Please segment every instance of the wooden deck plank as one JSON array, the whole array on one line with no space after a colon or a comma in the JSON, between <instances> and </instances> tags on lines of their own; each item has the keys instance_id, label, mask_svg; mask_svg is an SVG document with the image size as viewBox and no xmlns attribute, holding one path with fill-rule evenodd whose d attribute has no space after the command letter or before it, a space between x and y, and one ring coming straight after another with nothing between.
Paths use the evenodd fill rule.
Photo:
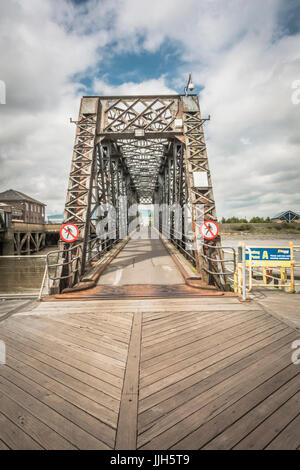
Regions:
<instances>
[{"instance_id":1,"label":"wooden deck plank","mask_svg":"<svg viewBox=\"0 0 300 470\"><path fill-rule=\"evenodd\" d=\"M231 406L215 418L202 427L202 438L197 445L202 446L203 442L210 442L203 446L204 449L218 449L220 450L231 449L241 441L246 436L256 428L270 416L291 397L299 391L299 379L297 370L292 364L267 381L261 386L243 397L239 402ZM258 441L256 442L257 449L261 448ZM212 436L218 436L211 440Z\"/></svg>"},{"instance_id":2,"label":"wooden deck plank","mask_svg":"<svg viewBox=\"0 0 300 470\"><path fill-rule=\"evenodd\" d=\"M145 311L143 325L142 357L140 376L140 394L138 428L138 449L169 449L180 439L184 445L180 449L189 449L189 441L183 440L207 422L231 406L231 401L239 402L247 392L247 387L263 385L268 379L267 360L271 365L271 377L290 365L288 354L292 340L297 337L293 329L258 308L243 311L241 306L237 312L235 325L235 312L226 309L227 316L221 312L218 319L211 312L205 312L204 318L198 318L202 313L195 313L195 322L190 322L191 316L187 313L183 321L175 314L162 315L158 313L149 317L149 324ZM267 397L266 392L262 390L262 396ZM257 368L262 372L257 377ZM278 356L275 362L273 355ZM201 425L197 420L198 415Z\"/></svg>"},{"instance_id":3,"label":"wooden deck plank","mask_svg":"<svg viewBox=\"0 0 300 470\"><path fill-rule=\"evenodd\" d=\"M168 332L160 333L160 328L158 325L158 335L149 337L143 334L143 348L146 352L149 348L153 349L159 347L161 342L162 343L172 338L176 339L180 339L182 336L189 337L188 335L194 331L200 331L204 332L208 331L215 331L214 326L216 324L220 325L224 325L224 320L227 324L230 320L233 321L236 319L226 315L225 317L221 316L221 317L216 316L213 321L210 317L205 321L201 321L201 319L197 319L197 315L194 315L194 320L191 322L185 322L181 325L175 324L173 322L169 325Z\"/></svg>"},{"instance_id":4,"label":"wooden deck plank","mask_svg":"<svg viewBox=\"0 0 300 470\"><path fill-rule=\"evenodd\" d=\"M128 346L128 342L125 338L120 341L117 337L116 332L112 333L108 331L106 327L99 329L99 321L97 326L90 326L89 322L85 320L84 322L77 321L72 321L72 319L65 319L62 321L61 319L56 318L50 320L59 327L66 324L72 326L73 331L80 334L82 337L82 332L86 336L88 340L94 342L94 341L99 342L99 340L104 344L117 351L127 351ZM128 340L128 335L126 337Z\"/></svg>"},{"instance_id":5,"label":"wooden deck plank","mask_svg":"<svg viewBox=\"0 0 300 470\"><path fill-rule=\"evenodd\" d=\"M75 319L81 326L84 325L91 328L94 333L100 334L110 334L117 341L121 343L121 345L128 340L129 332L131 324L131 320L125 323L121 323L118 318L111 320L108 315L102 316L96 316L94 317L91 313L88 317L81 314L77 314ZM62 319L58 317L57 321L61 321ZM67 319L68 324L71 319ZM109 315L112 316L112 313ZM119 325L117 324L119 321Z\"/></svg>"},{"instance_id":6,"label":"wooden deck plank","mask_svg":"<svg viewBox=\"0 0 300 470\"><path fill-rule=\"evenodd\" d=\"M214 364L210 367L179 382L163 390L159 393L153 395L140 402L140 412L142 413L148 410L150 414L158 413L159 417L164 411L165 413L191 398L221 382L236 374L258 360L262 353L260 348L255 345L245 349L236 354ZM275 349L272 341L269 345L264 347L264 353L272 352Z\"/></svg>"},{"instance_id":7,"label":"wooden deck plank","mask_svg":"<svg viewBox=\"0 0 300 470\"><path fill-rule=\"evenodd\" d=\"M52 310L43 305L42 314L39 309L33 312L17 315L0 324L1 338L6 341L7 351L7 364L0 368L0 390L8 397L8 388L12 388L16 409L26 403L25 412L37 423L42 423L41 426L50 426L54 434L48 445L64 449L64 441L77 448L104 449L114 448L122 388L132 321L132 312L121 313L112 318L108 310L98 313L95 307L91 319L83 306L79 309L81 316L74 312L73 306L69 304L62 321L58 321L57 306ZM59 425L62 425L62 444L55 445L54 435L58 435ZM70 424L71 432L65 433L65 428ZM50 421L48 425L48 414L50 414Z\"/></svg>"},{"instance_id":8,"label":"wooden deck plank","mask_svg":"<svg viewBox=\"0 0 300 470\"><path fill-rule=\"evenodd\" d=\"M242 327L238 326L220 334L218 333L212 337L207 337L201 341L197 341L191 349L190 343L182 347L177 349L172 352L167 354L159 361L149 364L146 362L143 363L143 369L140 377L143 378L155 373L180 361L190 357L195 354L207 352L212 349L217 352L224 346L224 350L231 344L242 342L246 337L255 336L260 333L269 329L274 328L274 324L272 320L265 321L264 319L258 320L254 319ZM220 342L216 342L218 338Z\"/></svg>"},{"instance_id":9,"label":"wooden deck plank","mask_svg":"<svg viewBox=\"0 0 300 470\"><path fill-rule=\"evenodd\" d=\"M192 310L189 312L180 311L178 312L172 312L172 314L167 316L159 317L159 319L153 318L149 321L145 320L143 323L143 330L146 336L150 336L152 332L152 336L167 329L170 322L175 325L178 324L186 324L189 320L193 320L199 323L210 321L216 323L220 317L226 318L233 317L241 314L242 313L250 313L254 310L233 310L229 309L226 311L218 310L214 311L214 314L212 318L211 311L202 311Z\"/></svg>"},{"instance_id":10,"label":"wooden deck plank","mask_svg":"<svg viewBox=\"0 0 300 470\"><path fill-rule=\"evenodd\" d=\"M13 339L15 337L19 342L19 344L24 344L36 351L38 351L68 366L75 367L81 372L85 372L96 378L101 379L107 383L112 385L118 389L121 390L123 383L123 379L114 375L109 371L101 369L101 362L100 364L84 352L78 354L74 351L72 351L68 348L55 343L43 341L44 340L40 336L27 333L22 335L22 330L18 331L15 327L14 331L7 325L1 325L1 333L5 338L5 335Z\"/></svg>"},{"instance_id":11,"label":"wooden deck plank","mask_svg":"<svg viewBox=\"0 0 300 470\"><path fill-rule=\"evenodd\" d=\"M72 444L35 417L24 408L9 397L0 392L0 413L4 415L12 422L31 437L34 440L44 449L50 450L54 450L58 448L62 450L68 450L77 449Z\"/></svg>"},{"instance_id":12,"label":"wooden deck plank","mask_svg":"<svg viewBox=\"0 0 300 470\"><path fill-rule=\"evenodd\" d=\"M75 424L72 420L65 417L48 404L40 400L42 396L38 398L30 393L30 387L29 392L16 385L11 381L0 375L0 391L7 396L12 398L15 402L26 409L30 413L45 424L50 426L54 430L67 440L80 449L100 449L108 449L110 447L87 432L79 426ZM7 441L7 446L11 447L10 443ZM48 392L43 392L47 396ZM6 442L5 438L2 439ZM22 447L16 447L20 449Z\"/></svg>"},{"instance_id":13,"label":"wooden deck plank","mask_svg":"<svg viewBox=\"0 0 300 470\"><path fill-rule=\"evenodd\" d=\"M299 431L300 427L300 414L298 414L295 419L287 425L285 429L279 433L279 435L264 449L269 450L293 450L297 449L300 444L300 435ZM292 405L296 405L299 412L299 397L296 399L290 401L293 401Z\"/></svg>"},{"instance_id":14,"label":"wooden deck plank","mask_svg":"<svg viewBox=\"0 0 300 470\"><path fill-rule=\"evenodd\" d=\"M291 364L291 342L299 337L299 333L262 309L256 302L241 303L235 298L218 298L150 299L120 300L43 302L33 311L16 314L0 323L0 336L7 344L7 365L0 365L0 415L3 423L8 423L9 433L18 430L11 438L0 433L0 449L15 448L38 448L121 449L206 449L253 448L253 441L258 448L296 448L300 446L298 435L300 408L299 398L300 380L299 367Z\"/></svg>"},{"instance_id":15,"label":"wooden deck plank","mask_svg":"<svg viewBox=\"0 0 300 470\"><path fill-rule=\"evenodd\" d=\"M0 448L1 452L3 450L10 450L10 448L5 444L3 440L0 439Z\"/></svg>"},{"instance_id":16,"label":"wooden deck plank","mask_svg":"<svg viewBox=\"0 0 300 470\"><path fill-rule=\"evenodd\" d=\"M77 341L66 333L64 331L60 332L55 329L48 330L39 324L39 327L32 325L22 323L22 331L30 332L38 336L42 336L44 341L46 340L52 343L63 345L73 349L74 351L81 352L87 351L89 355L94 357L98 363L101 362L108 370L112 370L115 375L122 377L124 373L125 362L124 360L116 359L110 356L110 352L100 346L98 347L88 345L82 340Z\"/></svg>"},{"instance_id":17,"label":"wooden deck plank","mask_svg":"<svg viewBox=\"0 0 300 470\"><path fill-rule=\"evenodd\" d=\"M142 400L155 393L181 381L188 377L193 375L208 367L218 361L218 357L222 359L228 356L231 356L230 351L223 350L221 353L211 356L204 360L200 360L193 364L172 374L169 375L167 370L164 376L152 384L152 383L142 388L140 395ZM275 338L280 337L286 336L286 329L282 329L277 333L275 333ZM242 345L237 345L236 349L231 351L234 353L243 350ZM273 338L269 338L269 342L273 342ZM268 339L265 340L268 342Z\"/></svg>"},{"instance_id":18,"label":"wooden deck plank","mask_svg":"<svg viewBox=\"0 0 300 470\"><path fill-rule=\"evenodd\" d=\"M237 449L261 449L265 448L274 449L288 449L292 448L296 449L300 443L299 429L299 421L297 418L299 416L300 402L300 393L299 386L297 392L269 417L235 447ZM289 428L290 421L292 426ZM292 435L295 430L295 436ZM295 428L295 423L298 426ZM296 418L295 422L293 420Z\"/></svg>"},{"instance_id":19,"label":"wooden deck plank","mask_svg":"<svg viewBox=\"0 0 300 470\"><path fill-rule=\"evenodd\" d=\"M36 398L55 410L68 419L84 429L92 435L106 444L110 447L113 447L115 434L115 429L100 421L88 411L95 411L96 414L101 416L100 411L97 414L97 407L88 404L87 399L77 398L77 404L72 403L73 395L71 389L68 396L65 389L65 394L70 400L70 401L55 393L53 383L53 390L48 380L43 379L40 375L34 377L40 382L36 382L30 378L30 371L21 363L17 371L16 361L14 361L14 370L10 367L1 368L0 373L0 377L8 380L26 392L31 394ZM82 406L80 409L77 405ZM10 358L9 363L12 362ZM29 377L25 374L28 373ZM57 383L57 389L59 388Z\"/></svg>"},{"instance_id":20,"label":"wooden deck plank","mask_svg":"<svg viewBox=\"0 0 300 470\"><path fill-rule=\"evenodd\" d=\"M181 326L180 324L186 325L189 323L194 323L195 321L199 323L203 322L209 319L211 322L211 312L203 311L200 316L198 310L192 310L188 312L184 310L174 312L170 315L165 315L161 316L159 320L157 319L152 319L148 321L147 320L143 321L143 333L145 340L147 337L147 340L151 338L169 331L169 325L171 320L173 325ZM215 318L222 316L225 316L223 311L215 311Z\"/></svg>"},{"instance_id":21,"label":"wooden deck plank","mask_svg":"<svg viewBox=\"0 0 300 470\"><path fill-rule=\"evenodd\" d=\"M239 336L225 344L218 345L214 347L212 346L204 351L202 350L198 353L193 354L193 350L189 353L192 355L173 364L166 364L167 370L167 375L165 369L159 369L158 371L153 373L140 382L141 385L145 390L153 384L165 379L174 376L180 379L198 372L223 359L234 355L245 349L254 345L254 350L260 347L264 344L266 345L269 341L273 341L273 335L277 334L281 336L285 332L285 328L281 325L269 325L268 331L265 326L261 332L258 328L256 331L252 331L244 335L241 341ZM184 375L178 376L184 370Z\"/></svg>"},{"instance_id":22,"label":"wooden deck plank","mask_svg":"<svg viewBox=\"0 0 300 470\"><path fill-rule=\"evenodd\" d=\"M118 427L116 438L116 450L132 450L136 449L137 443L137 425L138 403L139 377L140 355L141 342L142 314L140 313L136 313L133 321L131 337L129 347L128 356L121 401L120 408Z\"/></svg>"},{"instance_id":23,"label":"wooden deck plank","mask_svg":"<svg viewBox=\"0 0 300 470\"><path fill-rule=\"evenodd\" d=\"M99 391L119 401L121 394L121 390L118 388L98 378L78 369L56 359L46 354L42 353L38 350L27 346L24 343L18 342L14 336L13 340L11 336L4 335L2 330L1 336L10 350L10 354L14 349L19 358L19 352L31 357L39 360L42 364L43 370L45 370L44 367L49 365L58 371L64 373L66 377L70 377L77 380L82 384L88 385L91 389Z\"/></svg>"},{"instance_id":24,"label":"wooden deck plank","mask_svg":"<svg viewBox=\"0 0 300 470\"><path fill-rule=\"evenodd\" d=\"M64 330L57 333L58 329L57 325L52 321L45 322L44 318L41 325L43 332L47 332L47 335L51 335L76 345L83 347L88 350L97 352L110 358L115 359L121 363L121 367L124 362L124 353L127 349L126 347L120 348L112 347L111 341L109 345L107 342L101 340L101 336L93 338L88 332L83 337L81 332L76 331L74 328L71 328L66 325L63 329Z\"/></svg>"},{"instance_id":25,"label":"wooden deck plank","mask_svg":"<svg viewBox=\"0 0 300 470\"><path fill-rule=\"evenodd\" d=\"M271 319L266 319L263 317L254 317L244 323L235 325L228 329L224 330L218 331L201 339L201 341L189 342L177 348L163 353L157 356L155 356L145 361L143 361L142 374L147 374L149 369L156 370L156 367L173 358L174 354L179 357L182 355L188 354L194 348L199 348L203 347L205 351L207 344L211 345L213 339L213 344L219 344L226 341L235 336L237 336L238 332L243 332L247 330L252 328L253 324L257 324L261 322L264 324L274 321Z\"/></svg>"},{"instance_id":26,"label":"wooden deck plank","mask_svg":"<svg viewBox=\"0 0 300 470\"><path fill-rule=\"evenodd\" d=\"M234 326L238 324L242 325L244 323L251 317L238 316L234 319L226 320L223 322L218 323L214 326L209 326L202 329L194 329L196 330L183 335L179 335L173 342L165 341L161 346L147 347L142 350L141 358L142 362L153 357L160 355L173 349L178 348L188 343L188 339L191 342L200 340L206 337L214 334L218 332L225 331ZM261 316L258 313L257 316Z\"/></svg>"},{"instance_id":27,"label":"wooden deck plank","mask_svg":"<svg viewBox=\"0 0 300 470\"><path fill-rule=\"evenodd\" d=\"M113 418L117 419L117 415L119 410L119 400L111 397L100 390L95 389L80 381L76 380L54 368L48 364L41 362L35 358L26 354L22 351L16 350L12 347L9 347L9 357L19 361L26 366L29 366L37 372L37 380L40 372L41 373L46 376L54 386L58 383L59 385L57 390L60 390L60 387L63 386L62 390L64 390L64 386L70 388L76 395L79 394L97 403L101 406L105 407L112 412L109 421ZM69 390L66 391L69 397ZM69 398L72 399L72 394ZM76 403L76 400L72 402Z\"/></svg>"},{"instance_id":28,"label":"wooden deck plank","mask_svg":"<svg viewBox=\"0 0 300 470\"><path fill-rule=\"evenodd\" d=\"M4 441L5 445L14 450L40 450L44 449L40 445L17 426L13 423L5 416L0 412L0 438Z\"/></svg>"},{"instance_id":29,"label":"wooden deck plank","mask_svg":"<svg viewBox=\"0 0 300 470\"><path fill-rule=\"evenodd\" d=\"M171 351L158 356L153 356L158 360L150 362L146 361L142 363L143 367L143 372L141 377L146 377L157 372L162 369L161 365L164 364L164 367L172 365L200 353L206 354L205 352L217 347L221 348L223 343L225 349L227 344L231 344L233 342L242 342L238 341L240 337L247 338L250 336L254 336L262 331L276 327L282 327L282 325L272 320L266 320L258 318L248 322L245 325L233 327L224 332L211 334L195 341L189 341L184 345L178 348L176 347ZM217 337L219 339L219 343L215 342Z\"/></svg>"},{"instance_id":30,"label":"wooden deck plank","mask_svg":"<svg viewBox=\"0 0 300 470\"><path fill-rule=\"evenodd\" d=\"M256 364L252 367L252 371L247 368L243 373L228 380L227 384L223 383L184 404L168 415L157 421L151 428L140 435L138 439L138 447L142 449L155 449L159 445L160 449L168 449L174 446L176 443L185 438L184 444L188 449L193 448L194 441L198 445L197 437L195 431L210 418L236 401L253 388L264 382L266 379L275 374L286 366L288 359L286 352L287 347L283 347L273 364L269 363L269 368L257 377Z\"/></svg>"},{"instance_id":31,"label":"wooden deck plank","mask_svg":"<svg viewBox=\"0 0 300 470\"><path fill-rule=\"evenodd\" d=\"M170 321L173 325L178 327L196 323L200 325L203 324L203 325L213 321L216 322L222 318L227 318L238 315L242 313L247 313L248 310L243 311L241 310L236 311L232 310L226 312L219 310L214 311L213 319L210 311L206 311L200 312L196 310L187 312L183 310L175 313L173 312L171 316L164 315L160 320L143 321L143 334L145 339L151 340L151 338L156 339L157 335L161 336L169 331Z\"/></svg>"},{"instance_id":32,"label":"wooden deck plank","mask_svg":"<svg viewBox=\"0 0 300 470\"><path fill-rule=\"evenodd\" d=\"M63 361L66 356L66 359L71 358L72 361L77 360L98 368L109 383L122 386L125 364L121 368L118 363L116 364L115 360L108 361L105 356L99 354L89 350L77 347L73 344L68 342L58 340L53 336L44 335L28 328L24 328L22 324L17 326L13 325L9 325L9 327L5 325L3 328L8 328L11 333L18 334L21 339L24 335L24 333L29 340L42 345L50 354L52 349L53 354L59 353Z\"/></svg>"},{"instance_id":33,"label":"wooden deck plank","mask_svg":"<svg viewBox=\"0 0 300 470\"><path fill-rule=\"evenodd\" d=\"M181 393L173 393L178 390L178 383L175 383L176 387L172 387L171 394L168 392L171 391L163 388L161 392L157 392L155 396L155 401L153 401L153 397L148 400L146 410L150 410L146 416L157 418L166 414L170 414L171 409L175 409L182 405L187 406L193 399L197 400L203 392L208 392L216 387L220 389L227 384L229 388L233 383L240 381L240 376L243 375L248 368L255 366L263 354L267 357L271 355L284 344L289 340L290 336L285 335L278 338L278 335L270 339L269 344L262 342L260 350L255 344L252 348L242 350L238 357L232 356L227 357L227 368L222 361L218 362L209 369L205 370L195 378L194 375L190 375L192 380L187 385L193 384L193 386L189 386L183 389ZM144 417L140 403L140 411L141 425ZM157 408L153 407L154 402L158 404ZM157 409L162 410L156 415Z\"/></svg>"}]
</instances>

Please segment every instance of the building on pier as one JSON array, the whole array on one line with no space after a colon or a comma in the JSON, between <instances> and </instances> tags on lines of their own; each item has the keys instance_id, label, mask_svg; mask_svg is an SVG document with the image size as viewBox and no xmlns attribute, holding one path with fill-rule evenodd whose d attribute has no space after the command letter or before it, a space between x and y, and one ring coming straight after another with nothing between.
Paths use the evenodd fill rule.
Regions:
<instances>
[{"instance_id":1,"label":"building on pier","mask_svg":"<svg viewBox=\"0 0 300 470\"><path fill-rule=\"evenodd\" d=\"M29 224L41 224L45 223L45 204L19 191L10 189L0 193L0 203L4 203L12 208L12 221L19 222L17 221L23 222Z\"/></svg>"}]
</instances>

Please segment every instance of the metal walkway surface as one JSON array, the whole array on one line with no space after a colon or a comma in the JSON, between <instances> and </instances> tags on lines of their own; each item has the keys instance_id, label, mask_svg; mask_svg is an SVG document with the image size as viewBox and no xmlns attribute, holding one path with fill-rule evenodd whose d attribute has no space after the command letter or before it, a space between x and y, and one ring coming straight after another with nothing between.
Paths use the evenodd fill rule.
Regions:
<instances>
[{"instance_id":1,"label":"metal walkway surface","mask_svg":"<svg viewBox=\"0 0 300 470\"><path fill-rule=\"evenodd\" d=\"M182 257L175 264L174 255L170 253L166 247L166 242L162 242L161 238L153 238L148 238L148 228L135 233L118 253L115 258L109 261L99 278L95 287L84 288L86 284L82 283L82 290L70 291L53 296L51 300L112 299L153 298L219 296L223 296L224 292L218 291L213 287L206 284L200 289L187 284L184 276L195 276L194 272L183 256L177 252L177 256Z\"/></svg>"},{"instance_id":2,"label":"metal walkway surface","mask_svg":"<svg viewBox=\"0 0 300 470\"><path fill-rule=\"evenodd\" d=\"M118 300L63 302L42 302L33 310L12 315L0 323L0 339L6 343L7 356L5 365L0 365L0 449L201 449L296 449L300 447L300 366L291 363L292 341L299 339L299 332L268 313L257 302L241 303L235 298L205 298L133 300L129 302Z\"/></svg>"},{"instance_id":3,"label":"metal walkway surface","mask_svg":"<svg viewBox=\"0 0 300 470\"><path fill-rule=\"evenodd\" d=\"M147 284L156 285L174 285L183 283L183 279L178 269L160 239L146 239L132 238L114 260L110 264L100 278L98 284L115 286Z\"/></svg>"}]
</instances>

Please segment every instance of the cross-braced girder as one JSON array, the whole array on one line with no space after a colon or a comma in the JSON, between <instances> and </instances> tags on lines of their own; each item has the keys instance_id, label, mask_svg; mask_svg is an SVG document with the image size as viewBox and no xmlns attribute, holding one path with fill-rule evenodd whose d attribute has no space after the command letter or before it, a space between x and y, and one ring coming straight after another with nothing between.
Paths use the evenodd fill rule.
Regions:
<instances>
[{"instance_id":1,"label":"cross-braced girder","mask_svg":"<svg viewBox=\"0 0 300 470\"><path fill-rule=\"evenodd\" d=\"M162 132L171 129L178 111L176 107L178 101L172 98L156 96L158 97L121 97L113 99L108 99L105 111L105 124L104 131L107 133L118 133L133 132L142 128L146 132Z\"/></svg>"},{"instance_id":2,"label":"cross-braced girder","mask_svg":"<svg viewBox=\"0 0 300 470\"><path fill-rule=\"evenodd\" d=\"M220 237L204 244L200 236L200 225L205 220L216 220L215 204L206 150L203 127L205 119L201 117L197 95L160 96L90 97L83 97L80 108L65 210L65 222L74 222L79 228L80 236L79 243L75 244L73 259L78 259L80 266L74 275L67 271L74 270L74 263L65 262L62 269L66 275L63 282L57 282L58 290L67 285L72 286L82 277L87 267L113 247L115 243L128 234L128 225L136 214L128 209L140 203L168 206L168 210L158 216L157 228L193 263L204 280L222 286L224 279L222 275L222 250L218 248L220 244ZM109 207L113 207L114 215L113 223L108 217ZM68 247L62 244L62 252Z\"/></svg>"},{"instance_id":3,"label":"cross-braced girder","mask_svg":"<svg viewBox=\"0 0 300 470\"><path fill-rule=\"evenodd\" d=\"M148 139L138 140L133 139L117 141L125 161L137 192L138 197L141 201L146 199L152 202L154 190L157 183L158 175L164 155L168 141L165 139Z\"/></svg>"}]
</instances>

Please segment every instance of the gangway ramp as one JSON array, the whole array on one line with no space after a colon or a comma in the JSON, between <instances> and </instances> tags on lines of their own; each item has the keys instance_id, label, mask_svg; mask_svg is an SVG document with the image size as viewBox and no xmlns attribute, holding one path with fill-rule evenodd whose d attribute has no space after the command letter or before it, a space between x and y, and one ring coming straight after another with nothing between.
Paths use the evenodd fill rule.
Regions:
<instances>
[{"instance_id":1,"label":"gangway ramp","mask_svg":"<svg viewBox=\"0 0 300 470\"><path fill-rule=\"evenodd\" d=\"M234 295L230 293L224 293L211 286L201 284L201 280L194 277L195 273L183 257L178 258L172 255L166 243L160 237L153 239L147 237L140 238L139 233L135 233L103 270L100 265L101 274L94 287L90 287L90 283L85 290L85 283L82 283L80 290L67 289L61 294L52 295L48 300L77 300L84 299L88 300L109 298L120 299L167 297L192 297Z\"/></svg>"}]
</instances>

